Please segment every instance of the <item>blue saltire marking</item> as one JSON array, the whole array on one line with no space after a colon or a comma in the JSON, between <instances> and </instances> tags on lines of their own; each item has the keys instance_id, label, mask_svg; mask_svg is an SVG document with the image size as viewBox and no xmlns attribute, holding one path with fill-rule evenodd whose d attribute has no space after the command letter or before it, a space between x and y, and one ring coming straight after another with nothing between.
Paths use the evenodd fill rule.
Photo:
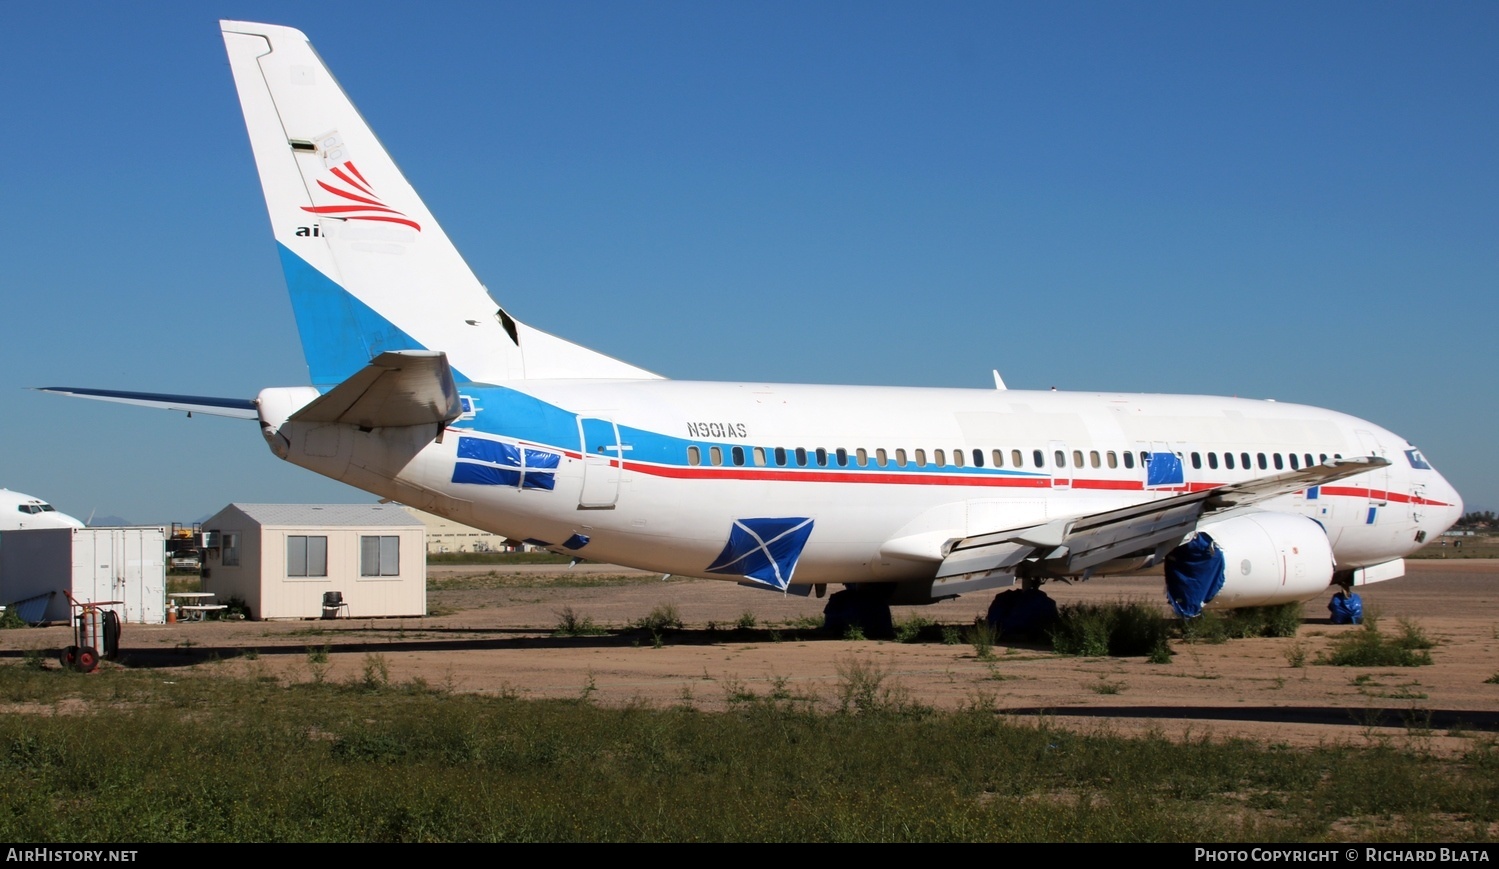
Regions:
<instances>
[{"instance_id":1,"label":"blue saltire marking","mask_svg":"<svg viewBox=\"0 0 1499 869\"><path fill-rule=\"evenodd\" d=\"M457 455L459 460L455 465L451 482L481 485L497 485L528 489L553 490L555 486L555 473L560 463L560 456L555 453L524 448L511 444L470 437L459 437Z\"/></svg>"},{"instance_id":2,"label":"blue saltire marking","mask_svg":"<svg viewBox=\"0 0 1499 869\"><path fill-rule=\"evenodd\" d=\"M735 520L731 527L728 541L719 556L706 570L710 573L738 575L784 591L790 583L797 563L813 528L812 518L752 518Z\"/></svg>"}]
</instances>

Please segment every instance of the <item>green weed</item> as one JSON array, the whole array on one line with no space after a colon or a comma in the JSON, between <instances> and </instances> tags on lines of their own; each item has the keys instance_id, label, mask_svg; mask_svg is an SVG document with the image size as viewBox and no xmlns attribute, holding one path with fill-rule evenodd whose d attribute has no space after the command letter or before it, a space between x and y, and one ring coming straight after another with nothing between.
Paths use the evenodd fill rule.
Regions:
<instances>
[{"instance_id":1,"label":"green weed","mask_svg":"<svg viewBox=\"0 0 1499 869\"><path fill-rule=\"evenodd\" d=\"M644 630L658 636L666 630L680 630L684 627L677 608L674 603L660 603L654 607L649 614L633 623L633 627Z\"/></svg>"},{"instance_id":2,"label":"green weed","mask_svg":"<svg viewBox=\"0 0 1499 869\"><path fill-rule=\"evenodd\" d=\"M1429 665L1433 663L1428 650L1435 644L1414 623L1402 622L1402 634L1394 639L1386 636L1378 629L1378 620L1367 618L1361 628L1337 637L1331 650L1318 658L1318 663L1339 666L1376 667Z\"/></svg>"},{"instance_id":3,"label":"green weed","mask_svg":"<svg viewBox=\"0 0 1499 869\"><path fill-rule=\"evenodd\" d=\"M596 636L606 632L595 624L591 617L578 614L569 604L556 613L558 621L553 630L553 637L573 637Z\"/></svg>"},{"instance_id":4,"label":"green weed","mask_svg":"<svg viewBox=\"0 0 1499 869\"><path fill-rule=\"evenodd\" d=\"M937 625L934 621L922 616L913 616L897 624L895 638L898 643L917 643Z\"/></svg>"},{"instance_id":5,"label":"green weed","mask_svg":"<svg viewBox=\"0 0 1499 869\"><path fill-rule=\"evenodd\" d=\"M1171 624L1155 606L1139 601L1121 601L1109 604L1075 603L1060 607L1057 623L1050 629L1054 650L1062 654L1090 657L1114 656L1118 657L1147 656L1154 662L1169 662L1171 654L1169 646Z\"/></svg>"},{"instance_id":6,"label":"green weed","mask_svg":"<svg viewBox=\"0 0 1499 869\"><path fill-rule=\"evenodd\" d=\"M973 647L977 658L982 661L988 661L993 659L994 655L993 651L997 636L996 630L984 616L977 616L967 631L967 640Z\"/></svg>"}]
</instances>

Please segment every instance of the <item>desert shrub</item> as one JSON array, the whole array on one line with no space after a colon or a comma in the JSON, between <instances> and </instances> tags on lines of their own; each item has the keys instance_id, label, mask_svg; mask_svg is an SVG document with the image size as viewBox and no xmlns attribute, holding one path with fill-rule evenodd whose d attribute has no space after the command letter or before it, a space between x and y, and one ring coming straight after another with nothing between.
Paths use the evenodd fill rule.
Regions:
<instances>
[{"instance_id":1,"label":"desert shrub","mask_svg":"<svg viewBox=\"0 0 1499 869\"><path fill-rule=\"evenodd\" d=\"M1107 656L1148 656L1154 661L1169 660L1170 621L1156 608L1141 601L1120 601L1107 604L1077 603L1065 605L1060 609L1058 621L1050 630L1054 650L1062 654L1092 657Z\"/></svg>"},{"instance_id":2,"label":"desert shrub","mask_svg":"<svg viewBox=\"0 0 1499 869\"><path fill-rule=\"evenodd\" d=\"M1374 667L1431 665L1433 661L1428 651L1434 644L1419 627L1409 622L1403 622L1401 635L1394 638L1387 637L1378 627L1378 621L1366 620L1362 628L1337 637L1332 648L1319 658L1319 663L1340 666Z\"/></svg>"}]
</instances>

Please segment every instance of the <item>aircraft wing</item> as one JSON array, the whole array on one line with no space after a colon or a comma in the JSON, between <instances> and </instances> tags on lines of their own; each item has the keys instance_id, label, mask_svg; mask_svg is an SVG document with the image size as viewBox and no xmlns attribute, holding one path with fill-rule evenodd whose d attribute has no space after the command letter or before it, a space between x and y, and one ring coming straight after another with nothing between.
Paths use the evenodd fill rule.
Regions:
<instances>
[{"instance_id":1,"label":"aircraft wing","mask_svg":"<svg viewBox=\"0 0 1499 869\"><path fill-rule=\"evenodd\" d=\"M189 414L197 413L243 419L258 419L257 403L252 399L225 398L67 387L36 388L41 391L84 398L185 412Z\"/></svg>"},{"instance_id":2,"label":"aircraft wing","mask_svg":"<svg viewBox=\"0 0 1499 869\"><path fill-rule=\"evenodd\" d=\"M1035 526L972 536L953 543L937 572L936 579L950 581L1004 570L1029 558L1037 558L1059 575L1079 575L1109 561L1152 550L1167 543L1173 546L1194 529L1203 517L1250 505L1389 465L1386 459L1375 457L1334 459L1315 466L1268 477L1188 493L1108 511L1061 519Z\"/></svg>"}]
</instances>

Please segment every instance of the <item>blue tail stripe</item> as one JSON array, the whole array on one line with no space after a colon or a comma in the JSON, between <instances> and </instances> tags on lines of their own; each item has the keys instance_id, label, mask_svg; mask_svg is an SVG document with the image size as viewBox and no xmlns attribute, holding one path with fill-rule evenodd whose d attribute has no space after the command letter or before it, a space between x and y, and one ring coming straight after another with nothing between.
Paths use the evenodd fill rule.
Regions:
<instances>
[{"instance_id":1,"label":"blue tail stripe","mask_svg":"<svg viewBox=\"0 0 1499 869\"><path fill-rule=\"evenodd\" d=\"M278 243L279 252L313 386L330 387L345 380L364 367L376 356L385 351L429 349L363 303L285 246ZM454 376L461 382L468 380L455 369Z\"/></svg>"}]
</instances>

